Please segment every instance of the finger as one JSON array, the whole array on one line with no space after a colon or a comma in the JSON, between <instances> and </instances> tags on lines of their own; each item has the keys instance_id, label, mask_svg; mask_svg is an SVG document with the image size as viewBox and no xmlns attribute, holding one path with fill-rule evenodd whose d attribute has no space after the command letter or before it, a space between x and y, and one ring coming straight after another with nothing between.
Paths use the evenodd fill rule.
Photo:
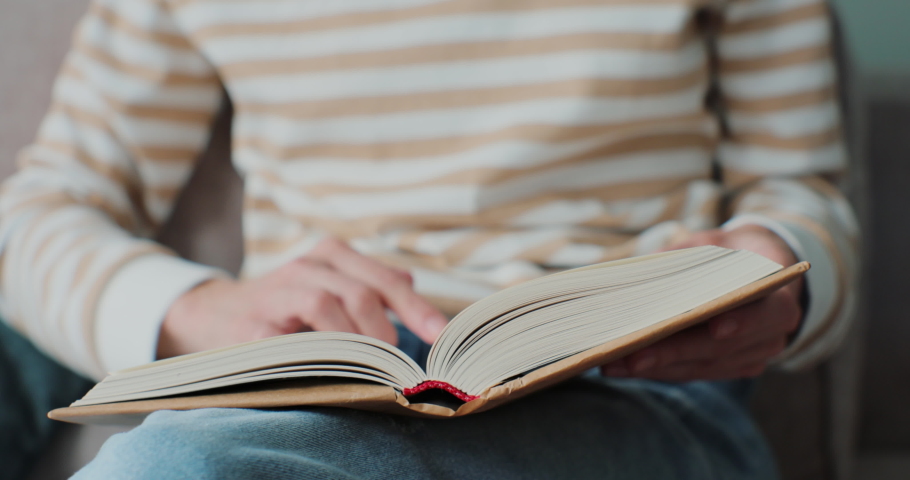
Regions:
<instances>
[{"instance_id":1,"label":"finger","mask_svg":"<svg viewBox=\"0 0 910 480\"><path fill-rule=\"evenodd\" d=\"M670 243L659 251L668 251L707 245L718 245L722 246L724 240L723 231L716 229L711 230L707 230L692 232L687 235L681 241Z\"/></svg>"},{"instance_id":2,"label":"finger","mask_svg":"<svg viewBox=\"0 0 910 480\"><path fill-rule=\"evenodd\" d=\"M300 281L305 285L325 289L340 299L347 317L353 322L358 332L384 341L393 345L397 344L397 332L387 315L379 294L363 283L320 264L308 263L301 263L299 269Z\"/></svg>"},{"instance_id":3,"label":"finger","mask_svg":"<svg viewBox=\"0 0 910 480\"><path fill-rule=\"evenodd\" d=\"M376 290L380 295L384 304L394 311L406 326L425 342L432 343L449 321L435 307L414 291L409 281L393 269L355 251L341 241L322 241L314 253L318 258L329 263L340 272L360 281Z\"/></svg>"},{"instance_id":4,"label":"finger","mask_svg":"<svg viewBox=\"0 0 910 480\"><path fill-rule=\"evenodd\" d=\"M792 321L772 316L764 317L767 307L751 310L736 318L743 326L744 333L735 335L729 338L717 339L719 327L704 324L684 330L626 357L623 366L633 373L682 362L705 361L725 358L742 351L747 351L769 341L786 342ZM619 374L618 368L613 370Z\"/></svg>"},{"instance_id":5,"label":"finger","mask_svg":"<svg viewBox=\"0 0 910 480\"><path fill-rule=\"evenodd\" d=\"M728 354L736 349L735 341L720 341L712 337L706 325L700 325L681 331L651 345L628 356L624 360L624 365L632 374L677 363L711 359Z\"/></svg>"},{"instance_id":6,"label":"finger","mask_svg":"<svg viewBox=\"0 0 910 480\"><path fill-rule=\"evenodd\" d=\"M757 336L763 339L779 335L789 335L796 331L802 318L802 312L798 300L791 289L779 289L763 299L721 314L708 321L712 338L720 340L738 337Z\"/></svg>"},{"instance_id":7,"label":"finger","mask_svg":"<svg viewBox=\"0 0 910 480\"><path fill-rule=\"evenodd\" d=\"M346 313L342 307L340 299L327 290L319 288L300 288L295 286L286 290L286 299L285 314L290 318L297 317L305 324L318 331L334 331L356 333L361 333L354 322Z\"/></svg>"},{"instance_id":8,"label":"finger","mask_svg":"<svg viewBox=\"0 0 910 480\"><path fill-rule=\"evenodd\" d=\"M634 373L634 377L665 381L718 380L740 378L761 374L769 361L785 349L786 341L782 338L763 342L723 359L681 362L654 368Z\"/></svg>"}]
</instances>

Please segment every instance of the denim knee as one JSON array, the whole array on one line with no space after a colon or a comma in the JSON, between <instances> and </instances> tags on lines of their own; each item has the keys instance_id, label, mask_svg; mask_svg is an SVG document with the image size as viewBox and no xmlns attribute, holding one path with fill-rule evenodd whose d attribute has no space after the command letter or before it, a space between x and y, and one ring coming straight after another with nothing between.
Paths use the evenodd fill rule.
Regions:
<instances>
[{"instance_id":1,"label":"denim knee","mask_svg":"<svg viewBox=\"0 0 910 480\"><path fill-rule=\"evenodd\" d=\"M114 478L149 479L228 479L269 478L273 479L308 478L358 479L346 469L330 465L321 461L312 449L300 448L299 443L319 442L312 433L319 431L331 431L332 417L309 412L274 412L239 409L201 409L186 411L161 411L153 413L139 426L129 432L113 436L104 445L96 458L73 478L78 479ZM307 426L295 435L282 420L286 414L296 417L296 426Z\"/></svg>"}]
</instances>

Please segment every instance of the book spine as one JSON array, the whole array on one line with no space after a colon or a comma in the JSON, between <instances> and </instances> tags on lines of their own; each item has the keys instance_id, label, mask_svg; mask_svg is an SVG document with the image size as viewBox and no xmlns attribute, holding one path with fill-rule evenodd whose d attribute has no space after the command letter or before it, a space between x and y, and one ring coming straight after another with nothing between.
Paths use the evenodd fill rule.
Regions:
<instances>
[{"instance_id":1,"label":"book spine","mask_svg":"<svg viewBox=\"0 0 910 480\"><path fill-rule=\"evenodd\" d=\"M426 381L414 387L405 389L401 392L407 397L412 396L430 389L438 389L443 390L451 394L465 402L469 402L478 398L478 396L470 395L466 393L446 382L438 381Z\"/></svg>"}]
</instances>

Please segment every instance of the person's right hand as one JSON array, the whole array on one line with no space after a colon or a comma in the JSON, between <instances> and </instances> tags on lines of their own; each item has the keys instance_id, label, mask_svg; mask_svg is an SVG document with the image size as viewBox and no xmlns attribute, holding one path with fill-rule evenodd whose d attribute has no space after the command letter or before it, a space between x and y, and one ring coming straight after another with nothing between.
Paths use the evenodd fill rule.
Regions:
<instances>
[{"instance_id":1,"label":"person's right hand","mask_svg":"<svg viewBox=\"0 0 910 480\"><path fill-rule=\"evenodd\" d=\"M387 316L385 308L392 310L411 331L428 343L433 342L447 322L446 317L413 290L411 276L407 272L384 265L355 251L342 241L329 237L306 255L260 278L241 281L222 279L210 280L185 293L171 306L161 327L157 350L158 359L216 348L268 337L311 330L361 333L393 344L397 343L397 332Z\"/></svg>"}]
</instances>

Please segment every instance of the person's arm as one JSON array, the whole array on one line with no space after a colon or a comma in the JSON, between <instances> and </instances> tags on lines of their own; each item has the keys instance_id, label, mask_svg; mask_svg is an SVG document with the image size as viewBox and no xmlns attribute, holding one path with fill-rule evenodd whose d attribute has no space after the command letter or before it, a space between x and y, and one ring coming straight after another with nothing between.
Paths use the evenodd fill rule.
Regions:
<instances>
[{"instance_id":1,"label":"person's arm","mask_svg":"<svg viewBox=\"0 0 910 480\"><path fill-rule=\"evenodd\" d=\"M168 216L177 195L207 141L212 117L219 108L222 91L217 73L179 30L163 2L149 0L95 1L77 28L72 47L55 84L52 104L34 143L20 153L18 172L3 184L0 200L0 291L4 319L59 361L95 379L111 371L153 360L161 321L173 300L199 283L223 273L181 259L150 239Z\"/></svg>"},{"instance_id":2,"label":"person's arm","mask_svg":"<svg viewBox=\"0 0 910 480\"><path fill-rule=\"evenodd\" d=\"M784 352L773 360L784 368L795 369L815 364L838 347L849 328L855 299L858 229L852 209L835 185L846 174L847 158L842 137L830 12L825 0L733 0L726 11L717 47L727 133L718 153L725 185L731 193L730 218L723 227L726 232L746 225L761 226L775 233L787 243L799 260L808 260L812 266L805 279L806 303L801 325Z\"/></svg>"},{"instance_id":3,"label":"person's arm","mask_svg":"<svg viewBox=\"0 0 910 480\"><path fill-rule=\"evenodd\" d=\"M720 173L729 198L728 219L721 229L697 233L668 248L681 248L707 244L754 250L784 265L807 259L813 266L804 279L774 293L765 299L721 315L698 327L684 331L604 368L605 373L620 376L631 375L675 381L730 378L758 375L769 362L790 369L804 368L818 362L835 349L849 329L855 293L858 231L852 210L834 184L845 172L847 162L841 137L829 12L824 0L730 0L721 14L716 49L723 135L718 150Z\"/></svg>"}]
</instances>

